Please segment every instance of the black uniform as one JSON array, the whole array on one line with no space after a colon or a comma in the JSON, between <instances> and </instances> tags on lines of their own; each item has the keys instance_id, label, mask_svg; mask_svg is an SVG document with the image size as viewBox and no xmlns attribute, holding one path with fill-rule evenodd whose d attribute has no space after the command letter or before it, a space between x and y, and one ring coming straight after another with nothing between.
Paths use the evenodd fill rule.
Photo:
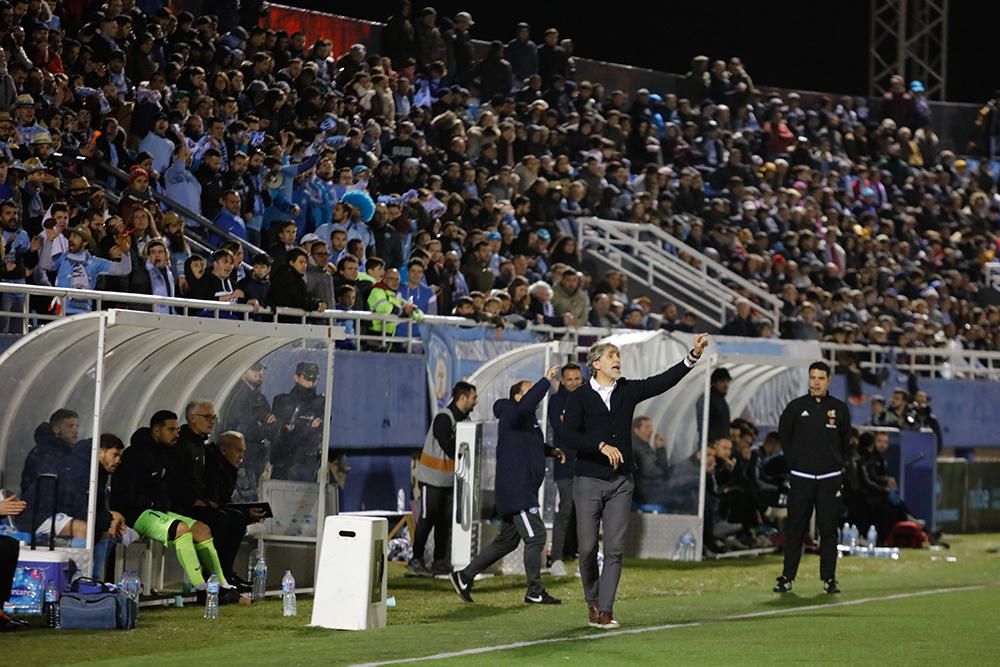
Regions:
<instances>
[{"instance_id":1,"label":"black uniform","mask_svg":"<svg viewBox=\"0 0 1000 667\"><path fill-rule=\"evenodd\" d=\"M272 478L296 481L316 481L318 473L322 450L323 420L325 412L325 396L317 392L315 388L309 388L296 384L289 393L276 396L273 405L273 411L280 429L271 452ZM313 422L318 419L321 423L314 427Z\"/></svg>"},{"instance_id":2,"label":"black uniform","mask_svg":"<svg viewBox=\"0 0 1000 667\"><path fill-rule=\"evenodd\" d=\"M147 510L173 511L167 484L167 479L172 471L172 458L170 448L155 442L148 427L142 427L132 435L130 446L124 450L120 464L112 479L111 492L111 508L124 516L127 525L133 526L140 515Z\"/></svg>"},{"instance_id":3,"label":"black uniform","mask_svg":"<svg viewBox=\"0 0 1000 667\"><path fill-rule=\"evenodd\" d=\"M781 415L779 423L779 435L783 451L791 473L783 576L790 581L795 578L801 557L803 540L814 506L816 511L820 547L820 574L823 581L835 579L837 555L837 522L841 514L841 491L845 461L851 429L850 413L846 404L828 394L821 397L803 396L790 402Z\"/></svg>"},{"instance_id":4,"label":"black uniform","mask_svg":"<svg viewBox=\"0 0 1000 667\"><path fill-rule=\"evenodd\" d=\"M218 503L218 507L209 506L213 500L206 487L206 451L208 437L197 434L186 424L181 427L178 441L173 450L175 475L168 479L168 487L174 511L202 522L210 528L219 559L227 579L232 580L234 561L246 531L246 525L242 513Z\"/></svg>"},{"instance_id":5,"label":"black uniform","mask_svg":"<svg viewBox=\"0 0 1000 667\"><path fill-rule=\"evenodd\" d=\"M244 380L240 380L232 391L223 411L223 420L219 431L236 431L243 434L246 444L246 454L243 468L249 484L255 493L259 478L265 469L268 461L270 447L274 429L267 422L267 418L271 411L270 403L258 387L249 384Z\"/></svg>"}]
</instances>

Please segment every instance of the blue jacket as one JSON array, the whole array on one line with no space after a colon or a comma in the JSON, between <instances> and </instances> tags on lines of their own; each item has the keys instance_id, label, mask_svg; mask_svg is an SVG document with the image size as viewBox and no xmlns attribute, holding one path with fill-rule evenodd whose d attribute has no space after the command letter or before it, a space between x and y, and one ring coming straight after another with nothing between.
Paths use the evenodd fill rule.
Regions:
<instances>
[{"instance_id":1,"label":"blue jacket","mask_svg":"<svg viewBox=\"0 0 1000 667\"><path fill-rule=\"evenodd\" d=\"M222 209L219 214L213 222L217 226L230 233L244 240L248 240L245 222L242 217L233 214L226 209ZM227 239L213 232L209 237L208 241L210 245L216 248L220 247Z\"/></svg>"},{"instance_id":2,"label":"blue jacket","mask_svg":"<svg viewBox=\"0 0 1000 667\"><path fill-rule=\"evenodd\" d=\"M291 211L294 204L294 180L297 176L313 167L319 159L319 155L315 154L301 163L282 166L279 170L282 177L278 187L267 189L271 204L264 210L262 225L262 230L268 230L272 222L276 220L287 220L292 219Z\"/></svg>"},{"instance_id":3,"label":"blue jacket","mask_svg":"<svg viewBox=\"0 0 1000 667\"><path fill-rule=\"evenodd\" d=\"M536 409L550 387L549 381L543 377L518 401L503 399L496 401L493 408L494 414L499 420L496 469L495 496L497 513L503 516L538 507L538 491L545 478L545 456L552 451L545 445L544 436L536 418Z\"/></svg>"},{"instance_id":4,"label":"blue jacket","mask_svg":"<svg viewBox=\"0 0 1000 667\"><path fill-rule=\"evenodd\" d=\"M128 276L132 269L130 253L124 253L118 262L91 255L88 251L84 250L78 253L62 253L52 258L55 265L57 274L55 286L61 288L69 288L87 290L95 290L98 275ZM93 307L89 299L69 299L66 304L66 312L70 314L90 312Z\"/></svg>"},{"instance_id":5,"label":"blue jacket","mask_svg":"<svg viewBox=\"0 0 1000 667\"><path fill-rule=\"evenodd\" d=\"M201 198L202 186L196 177L188 170L184 160L177 159L173 162L164 174L165 182L164 192L167 197L184 206L195 213L201 214ZM199 226L200 224L195 220L185 217L185 224L189 226Z\"/></svg>"},{"instance_id":6,"label":"blue jacket","mask_svg":"<svg viewBox=\"0 0 1000 667\"><path fill-rule=\"evenodd\" d=\"M55 436L48 422L44 422L36 428L34 436L36 446L28 453L22 471L20 497L29 503L29 507L17 520L17 526L26 532L32 532L55 512L74 516L81 504L79 496L86 499L89 488L90 470L91 440L82 440L71 446ZM45 480L40 488L38 505L35 505L35 494L38 478L41 474L55 474L58 478L58 493L53 507L53 489L51 481Z\"/></svg>"}]
</instances>

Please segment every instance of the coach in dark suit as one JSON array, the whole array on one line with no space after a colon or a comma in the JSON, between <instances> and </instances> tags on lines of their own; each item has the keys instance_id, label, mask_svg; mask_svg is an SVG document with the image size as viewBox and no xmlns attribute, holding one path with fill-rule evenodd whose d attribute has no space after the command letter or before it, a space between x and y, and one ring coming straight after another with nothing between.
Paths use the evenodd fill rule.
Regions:
<instances>
[{"instance_id":1,"label":"coach in dark suit","mask_svg":"<svg viewBox=\"0 0 1000 667\"><path fill-rule=\"evenodd\" d=\"M587 362L592 372L591 380L572 393L567 401L561 443L577 451L573 494L576 512L580 559L579 564L590 626L611 629L619 626L613 617L613 606L621 573L624 538L632 502L636 466L631 443L632 421L636 404L668 391L684 377L700 357L708 342L708 335L703 333L696 337L694 347L685 358L663 373L641 380L621 379L620 350L610 343L597 343L588 350ZM604 571L599 574L597 560L598 533L602 522L604 526Z\"/></svg>"}]
</instances>

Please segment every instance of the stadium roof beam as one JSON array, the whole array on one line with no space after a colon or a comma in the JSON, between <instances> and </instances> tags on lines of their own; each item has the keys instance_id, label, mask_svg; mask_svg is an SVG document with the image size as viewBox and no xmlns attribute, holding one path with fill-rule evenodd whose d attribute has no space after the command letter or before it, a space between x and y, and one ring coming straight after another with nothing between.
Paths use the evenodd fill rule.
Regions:
<instances>
[{"instance_id":1,"label":"stadium roof beam","mask_svg":"<svg viewBox=\"0 0 1000 667\"><path fill-rule=\"evenodd\" d=\"M924 84L928 99L942 101L946 100L946 86L949 0L871 0L870 9L869 76L869 96L880 96L888 90L891 77L897 73L908 81L919 80Z\"/></svg>"}]
</instances>

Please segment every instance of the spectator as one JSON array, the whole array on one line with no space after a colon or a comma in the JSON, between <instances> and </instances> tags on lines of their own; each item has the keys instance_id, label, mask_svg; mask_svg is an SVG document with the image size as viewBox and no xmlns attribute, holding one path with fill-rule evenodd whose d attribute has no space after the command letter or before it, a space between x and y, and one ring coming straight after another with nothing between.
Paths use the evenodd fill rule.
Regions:
<instances>
[{"instance_id":1,"label":"spectator","mask_svg":"<svg viewBox=\"0 0 1000 667\"><path fill-rule=\"evenodd\" d=\"M305 277L308 266L308 259L305 252L297 248L293 248L286 254L286 264L275 270L268 295L268 301L272 306L279 307L295 308L311 312L321 312L326 310L327 304L311 296L308 291ZM295 316L279 316L278 320L282 322L300 322L302 318Z\"/></svg>"},{"instance_id":2,"label":"spectator","mask_svg":"<svg viewBox=\"0 0 1000 667\"><path fill-rule=\"evenodd\" d=\"M517 25L516 37L506 44L505 56L510 64L514 78L519 82L524 81L533 75L539 74L538 46L530 39L530 25L523 22ZM539 86L542 81L539 77Z\"/></svg>"},{"instance_id":3,"label":"spectator","mask_svg":"<svg viewBox=\"0 0 1000 667\"><path fill-rule=\"evenodd\" d=\"M580 323L587 321L590 310L590 301L585 290L581 289L582 274L576 271L570 270L563 273L559 281L553 288L552 302L556 315L560 316L571 315L575 323Z\"/></svg>"},{"instance_id":4,"label":"spectator","mask_svg":"<svg viewBox=\"0 0 1000 667\"><path fill-rule=\"evenodd\" d=\"M133 272L130 282L131 291L141 294L148 294L154 296L172 298L176 296L176 281L171 266L166 243L161 239L153 239L146 244L143 253L144 259L141 271ZM173 307L163 304L152 305L153 312L164 314L173 314Z\"/></svg>"},{"instance_id":5,"label":"spectator","mask_svg":"<svg viewBox=\"0 0 1000 667\"><path fill-rule=\"evenodd\" d=\"M324 304L335 304L334 291L334 279L331 273L331 265L329 261L330 253L325 242L315 241L310 248L308 266L306 271L305 278L308 296Z\"/></svg>"},{"instance_id":6,"label":"spectator","mask_svg":"<svg viewBox=\"0 0 1000 667\"><path fill-rule=\"evenodd\" d=\"M589 326L607 328L614 328L620 326L621 322L611 311L612 300L610 295L603 293L599 293L595 295L590 313L587 320Z\"/></svg>"},{"instance_id":7,"label":"spectator","mask_svg":"<svg viewBox=\"0 0 1000 667\"><path fill-rule=\"evenodd\" d=\"M269 445L273 437L273 426L274 422L269 401L261 390L263 383L265 367L258 361L245 371L230 394L220 419L219 428L224 431L234 431L244 434L244 465L241 470L247 480L243 486L256 490L258 482L267 465Z\"/></svg>"},{"instance_id":8,"label":"spectator","mask_svg":"<svg viewBox=\"0 0 1000 667\"><path fill-rule=\"evenodd\" d=\"M544 34L544 44L537 49L538 66L538 72L541 76L543 88L549 88L555 77L568 78L569 57L559 43L559 31L554 28L548 28Z\"/></svg>"},{"instance_id":9,"label":"spectator","mask_svg":"<svg viewBox=\"0 0 1000 667\"><path fill-rule=\"evenodd\" d=\"M259 306L271 306L268 296L270 291L270 283L271 259L266 253L259 253L253 258L252 272L237 283L236 289L243 294L239 301L246 303L256 302Z\"/></svg>"},{"instance_id":10,"label":"spectator","mask_svg":"<svg viewBox=\"0 0 1000 667\"><path fill-rule=\"evenodd\" d=\"M234 282L231 278L235 265L235 261L231 252L225 249L215 250L211 257L211 272L202 276L191 289L192 298L223 303L235 303L245 298L245 294L240 290L234 287ZM204 316L217 316L221 318L234 319L239 316L229 311L207 309L199 312Z\"/></svg>"},{"instance_id":11,"label":"spectator","mask_svg":"<svg viewBox=\"0 0 1000 667\"><path fill-rule=\"evenodd\" d=\"M746 299L739 299L736 304L736 317L725 324L725 325L719 333L723 335L747 337L758 337L757 327L754 322L751 315L751 303Z\"/></svg>"},{"instance_id":12,"label":"spectator","mask_svg":"<svg viewBox=\"0 0 1000 667\"><path fill-rule=\"evenodd\" d=\"M423 312L411 301L404 301L398 293L401 280L398 269L388 269L385 273L384 278L373 286L367 298L367 303L371 312L384 316L389 315L405 318L411 318L416 321L423 319ZM398 326L397 322L378 319L371 321L371 334L380 335L384 332L386 336L394 336ZM391 343L373 342L372 345L381 349L400 349ZM409 327L404 327L404 333L410 336Z\"/></svg>"},{"instance_id":13,"label":"spectator","mask_svg":"<svg viewBox=\"0 0 1000 667\"><path fill-rule=\"evenodd\" d=\"M239 193L234 190L226 190L220 198L221 209L213 221L214 225L223 231L247 242L248 236L245 222L242 216L242 201ZM209 239L209 243L214 246L220 246L226 239L219 233L213 232Z\"/></svg>"},{"instance_id":14,"label":"spectator","mask_svg":"<svg viewBox=\"0 0 1000 667\"><path fill-rule=\"evenodd\" d=\"M132 267L130 255L131 247L131 238L126 234L119 234L115 239L115 245L112 250L112 256L120 261L113 261L91 255L89 247L93 245L93 238L85 227L76 227L70 230L66 252L52 257L56 273L56 287L89 290L95 290L100 275L126 276L131 273ZM91 308L91 301L84 299L68 299L65 308L67 313L89 312Z\"/></svg>"}]
</instances>

